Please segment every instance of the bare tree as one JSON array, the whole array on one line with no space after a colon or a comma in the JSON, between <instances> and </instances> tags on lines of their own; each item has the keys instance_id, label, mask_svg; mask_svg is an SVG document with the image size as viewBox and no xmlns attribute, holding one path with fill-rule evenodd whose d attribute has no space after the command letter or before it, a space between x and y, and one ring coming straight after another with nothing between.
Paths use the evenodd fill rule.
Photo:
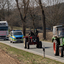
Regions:
<instances>
[{"instance_id":1,"label":"bare tree","mask_svg":"<svg viewBox=\"0 0 64 64\"><path fill-rule=\"evenodd\" d=\"M58 4L62 1L56 0L47 0L49 5L51 5L47 7L49 8L46 10L45 11L47 15L46 14L46 19L47 23L51 28L55 25L59 24L60 22L61 20L62 22L62 17L64 12L62 6L63 5Z\"/></svg>"},{"instance_id":2,"label":"bare tree","mask_svg":"<svg viewBox=\"0 0 64 64\"><path fill-rule=\"evenodd\" d=\"M9 18L10 12L9 14L10 10L10 1L9 0L5 0L7 1L7 6L8 14L7 14Z\"/></svg>"},{"instance_id":3,"label":"bare tree","mask_svg":"<svg viewBox=\"0 0 64 64\"><path fill-rule=\"evenodd\" d=\"M30 0L22 0L22 3L20 3L24 5L22 7L24 10L24 12L22 13L23 10L21 9L20 8L18 1L19 0L16 0L18 10L22 21L23 27L23 34L26 35L26 24L25 26L26 22L26 17L28 9L29 1Z\"/></svg>"},{"instance_id":4,"label":"bare tree","mask_svg":"<svg viewBox=\"0 0 64 64\"><path fill-rule=\"evenodd\" d=\"M43 22L43 38L46 39L46 24L45 19L45 15L42 3L42 0L39 0L39 4L41 9Z\"/></svg>"},{"instance_id":5,"label":"bare tree","mask_svg":"<svg viewBox=\"0 0 64 64\"><path fill-rule=\"evenodd\" d=\"M0 0L0 12L1 10L0 15L1 16L0 19L1 17L4 21L5 19L5 10L8 10L8 15L9 17L9 13L11 2L10 0Z\"/></svg>"},{"instance_id":6,"label":"bare tree","mask_svg":"<svg viewBox=\"0 0 64 64\"><path fill-rule=\"evenodd\" d=\"M6 0L2 0L4 1L0 0L0 12L1 10L0 15L0 21L1 19L5 20L5 15L4 11L6 3Z\"/></svg>"},{"instance_id":7,"label":"bare tree","mask_svg":"<svg viewBox=\"0 0 64 64\"><path fill-rule=\"evenodd\" d=\"M31 16L33 29L35 30L35 10L34 12L35 7L34 9L34 4L35 4L33 0L30 2L29 8L29 12L30 16ZM34 30L34 32L35 32L35 31Z\"/></svg>"}]
</instances>

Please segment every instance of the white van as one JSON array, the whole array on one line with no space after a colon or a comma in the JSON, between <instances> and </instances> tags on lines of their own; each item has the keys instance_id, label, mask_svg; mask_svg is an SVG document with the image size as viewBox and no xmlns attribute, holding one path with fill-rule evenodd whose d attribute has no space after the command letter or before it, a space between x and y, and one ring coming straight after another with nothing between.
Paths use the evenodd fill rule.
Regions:
<instances>
[{"instance_id":1,"label":"white van","mask_svg":"<svg viewBox=\"0 0 64 64\"><path fill-rule=\"evenodd\" d=\"M7 21L0 21L0 39L2 39L7 40L8 38L9 33L8 32L8 25Z\"/></svg>"}]
</instances>

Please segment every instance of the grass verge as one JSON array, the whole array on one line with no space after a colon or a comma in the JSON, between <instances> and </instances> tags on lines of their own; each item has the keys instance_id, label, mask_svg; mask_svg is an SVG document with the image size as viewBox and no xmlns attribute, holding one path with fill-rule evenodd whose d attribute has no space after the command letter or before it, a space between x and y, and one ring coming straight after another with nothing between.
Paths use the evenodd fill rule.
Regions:
<instances>
[{"instance_id":1,"label":"grass verge","mask_svg":"<svg viewBox=\"0 0 64 64\"><path fill-rule=\"evenodd\" d=\"M64 63L59 62L48 58L44 58L41 56L30 53L22 50L17 49L13 47L6 45L2 43L0 43L0 49L1 49L11 56L12 57L17 59L21 62L19 63L26 64L64 64Z\"/></svg>"}]
</instances>

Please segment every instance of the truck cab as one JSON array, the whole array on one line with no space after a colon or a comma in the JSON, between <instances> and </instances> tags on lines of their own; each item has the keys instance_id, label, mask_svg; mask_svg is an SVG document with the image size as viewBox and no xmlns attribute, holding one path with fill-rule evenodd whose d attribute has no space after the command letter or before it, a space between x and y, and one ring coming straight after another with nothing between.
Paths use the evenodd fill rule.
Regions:
<instances>
[{"instance_id":1,"label":"truck cab","mask_svg":"<svg viewBox=\"0 0 64 64\"><path fill-rule=\"evenodd\" d=\"M8 34L9 36L8 29L8 25L7 21L0 21L0 39L8 40Z\"/></svg>"}]
</instances>

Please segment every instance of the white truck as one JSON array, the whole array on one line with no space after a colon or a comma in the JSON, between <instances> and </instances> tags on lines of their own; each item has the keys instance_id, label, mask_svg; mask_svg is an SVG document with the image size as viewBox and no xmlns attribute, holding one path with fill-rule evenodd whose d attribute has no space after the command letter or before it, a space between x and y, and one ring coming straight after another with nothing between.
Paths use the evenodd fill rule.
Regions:
<instances>
[{"instance_id":1,"label":"white truck","mask_svg":"<svg viewBox=\"0 0 64 64\"><path fill-rule=\"evenodd\" d=\"M0 21L0 39L8 40L8 34L9 36L8 29L8 25L7 21Z\"/></svg>"}]
</instances>

